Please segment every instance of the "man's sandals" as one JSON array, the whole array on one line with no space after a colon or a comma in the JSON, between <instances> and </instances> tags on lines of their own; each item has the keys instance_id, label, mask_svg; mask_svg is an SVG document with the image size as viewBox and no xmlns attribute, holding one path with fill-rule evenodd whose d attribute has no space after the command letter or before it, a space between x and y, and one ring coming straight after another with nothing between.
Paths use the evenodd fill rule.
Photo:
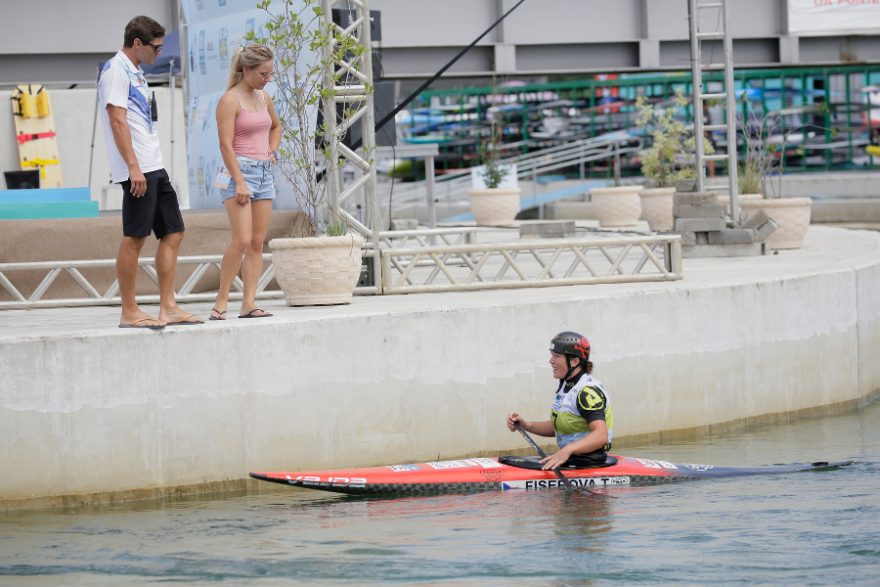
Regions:
<instances>
[{"instance_id":1,"label":"man's sandals","mask_svg":"<svg viewBox=\"0 0 880 587\"><path fill-rule=\"evenodd\" d=\"M197 325L204 324L204 321L200 319L190 312L189 314L182 315L182 316L176 320L172 322L167 322L165 326L174 326L193 325Z\"/></svg>"}]
</instances>

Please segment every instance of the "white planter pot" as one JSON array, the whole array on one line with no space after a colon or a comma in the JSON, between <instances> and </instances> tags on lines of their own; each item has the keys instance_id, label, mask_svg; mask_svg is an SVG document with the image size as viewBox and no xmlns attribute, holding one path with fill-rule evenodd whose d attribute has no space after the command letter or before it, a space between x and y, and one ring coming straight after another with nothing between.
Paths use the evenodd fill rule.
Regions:
<instances>
[{"instance_id":1,"label":"white planter pot","mask_svg":"<svg viewBox=\"0 0 880 587\"><path fill-rule=\"evenodd\" d=\"M795 249L800 248L811 220L811 211L812 199L804 197L798 198L760 199L749 199L741 201L741 207L744 218L760 209L764 212L780 226L769 236L766 242L769 248L776 249Z\"/></svg>"},{"instance_id":2,"label":"white planter pot","mask_svg":"<svg viewBox=\"0 0 880 587\"><path fill-rule=\"evenodd\" d=\"M633 226L637 224L641 215L641 204L639 194L643 186L626 186L599 188L590 189L591 200L601 227L616 227Z\"/></svg>"},{"instance_id":3,"label":"white planter pot","mask_svg":"<svg viewBox=\"0 0 880 587\"><path fill-rule=\"evenodd\" d=\"M362 248L365 240L359 235L348 235L333 237L283 238L270 240L269 247L272 252L275 276L284 293L287 304L292 306L346 304L351 302L353 291L361 272Z\"/></svg>"},{"instance_id":4,"label":"white planter pot","mask_svg":"<svg viewBox=\"0 0 880 587\"><path fill-rule=\"evenodd\" d=\"M520 200L521 190L517 188L488 188L486 189L476 189L469 191L470 207L476 219L477 225L492 226L507 225L512 223L520 209Z\"/></svg>"},{"instance_id":5,"label":"white planter pot","mask_svg":"<svg viewBox=\"0 0 880 587\"><path fill-rule=\"evenodd\" d=\"M642 217L647 221L651 229L655 231L671 231L674 225L673 212L673 195L675 191L675 187L666 187L662 188L654 188L644 189L638 193L641 200Z\"/></svg>"}]
</instances>

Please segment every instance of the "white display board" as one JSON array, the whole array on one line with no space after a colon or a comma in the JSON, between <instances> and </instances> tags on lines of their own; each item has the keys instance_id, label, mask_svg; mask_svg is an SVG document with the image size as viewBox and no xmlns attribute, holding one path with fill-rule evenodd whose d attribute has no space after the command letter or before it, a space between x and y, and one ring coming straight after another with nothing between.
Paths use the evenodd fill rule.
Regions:
<instances>
[{"instance_id":1,"label":"white display board","mask_svg":"<svg viewBox=\"0 0 880 587\"><path fill-rule=\"evenodd\" d=\"M788 20L790 33L802 35L824 35L880 33L880 2L873 0L788 0Z\"/></svg>"},{"instance_id":2,"label":"white display board","mask_svg":"<svg viewBox=\"0 0 880 587\"><path fill-rule=\"evenodd\" d=\"M231 57L235 48L246 44L245 37L248 32L253 32L258 36L265 36L265 24L270 18L266 11L256 8L256 0L182 0L187 34L187 67L186 78L187 90L186 121L188 175L190 202L191 208L218 208L222 206L219 191L214 185L214 180L222 161L219 149L215 114L217 103L227 88ZM288 209L297 207L291 186L276 170L276 187L279 192L274 207ZM280 2L271 4L268 10L274 14L280 13ZM313 129L317 119L317 107L310 116ZM275 83L270 83L265 89L274 95Z\"/></svg>"}]
</instances>

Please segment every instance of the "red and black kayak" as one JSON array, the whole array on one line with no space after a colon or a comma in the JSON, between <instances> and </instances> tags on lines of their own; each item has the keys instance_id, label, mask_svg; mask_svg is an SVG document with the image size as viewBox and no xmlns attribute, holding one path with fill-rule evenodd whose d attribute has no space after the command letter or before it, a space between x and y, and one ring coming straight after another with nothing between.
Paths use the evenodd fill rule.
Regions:
<instances>
[{"instance_id":1,"label":"red and black kayak","mask_svg":"<svg viewBox=\"0 0 880 587\"><path fill-rule=\"evenodd\" d=\"M497 458L472 458L448 461L333 470L307 471L257 472L250 474L252 478L299 487L355 495L409 495L455 493L468 493L496 490L540 490L565 488L564 482L551 471L540 470L539 457L504 456ZM561 472L576 487L591 488L604 488L651 485L691 480L801 472L833 469L849 465L852 461L802 463L746 467L717 466L702 464L681 464L658 460L610 455L602 466L587 468L562 468Z\"/></svg>"}]
</instances>

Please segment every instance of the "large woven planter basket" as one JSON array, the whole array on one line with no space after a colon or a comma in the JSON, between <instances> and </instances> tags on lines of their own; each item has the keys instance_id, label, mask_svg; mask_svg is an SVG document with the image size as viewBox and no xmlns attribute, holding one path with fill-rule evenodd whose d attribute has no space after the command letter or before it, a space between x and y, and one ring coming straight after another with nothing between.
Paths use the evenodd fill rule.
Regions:
<instances>
[{"instance_id":1,"label":"large woven planter basket","mask_svg":"<svg viewBox=\"0 0 880 587\"><path fill-rule=\"evenodd\" d=\"M272 253L275 276L284 293L287 304L293 306L346 304L351 302L354 289L361 273L362 247L364 240L360 235L350 235L326 237L288 238L273 239L268 243Z\"/></svg>"},{"instance_id":2,"label":"large woven planter basket","mask_svg":"<svg viewBox=\"0 0 880 587\"><path fill-rule=\"evenodd\" d=\"M766 239L767 247L774 249L795 249L800 248L811 221L811 211L812 199L807 197L797 197L795 198L761 199L750 199L741 201L742 216L746 217L759 209L764 210L766 214L778 224L778 228Z\"/></svg>"},{"instance_id":3,"label":"large woven planter basket","mask_svg":"<svg viewBox=\"0 0 880 587\"><path fill-rule=\"evenodd\" d=\"M635 185L631 186L625 186L598 188L590 189L590 196L600 227L625 227L637 225L642 211L639 193L644 187Z\"/></svg>"},{"instance_id":4,"label":"large woven planter basket","mask_svg":"<svg viewBox=\"0 0 880 587\"><path fill-rule=\"evenodd\" d=\"M672 231L674 223L673 216L673 195L675 191L675 187L665 187L661 188L652 188L644 189L640 192L642 216L648 223L652 231Z\"/></svg>"},{"instance_id":5,"label":"large woven planter basket","mask_svg":"<svg viewBox=\"0 0 880 587\"><path fill-rule=\"evenodd\" d=\"M478 225L485 226L497 226L511 224L520 210L520 202L521 190L517 188L493 188L489 189L477 189L469 191L470 206Z\"/></svg>"}]
</instances>

